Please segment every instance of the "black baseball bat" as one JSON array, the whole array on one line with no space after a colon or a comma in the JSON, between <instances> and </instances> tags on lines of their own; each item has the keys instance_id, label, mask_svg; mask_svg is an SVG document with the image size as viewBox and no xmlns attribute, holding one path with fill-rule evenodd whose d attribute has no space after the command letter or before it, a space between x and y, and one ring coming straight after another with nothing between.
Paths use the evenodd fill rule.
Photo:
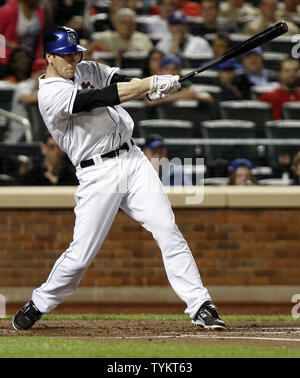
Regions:
<instances>
[{"instance_id":1,"label":"black baseball bat","mask_svg":"<svg viewBox=\"0 0 300 378\"><path fill-rule=\"evenodd\" d=\"M237 45L233 48L224 54L212 60L206 64L197 68L197 69L179 78L179 82L182 82L187 79L191 78L208 69L230 59L238 56L259 46L274 39L279 36L280 36L288 31L288 25L283 20L275 25L268 28L262 32L257 34L243 42Z\"/></svg>"}]
</instances>

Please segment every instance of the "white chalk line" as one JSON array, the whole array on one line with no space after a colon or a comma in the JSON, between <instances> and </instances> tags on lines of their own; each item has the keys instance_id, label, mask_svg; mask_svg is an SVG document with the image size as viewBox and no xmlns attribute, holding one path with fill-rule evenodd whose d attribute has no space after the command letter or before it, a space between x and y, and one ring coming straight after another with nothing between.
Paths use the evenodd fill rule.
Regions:
<instances>
[{"instance_id":1,"label":"white chalk line","mask_svg":"<svg viewBox=\"0 0 300 378\"><path fill-rule=\"evenodd\" d=\"M189 334L185 334L181 335L158 335L152 336L154 335L126 336L109 336L105 337L99 336L92 338L101 340L109 338L110 339L150 339L148 340L156 339L179 338L183 338L206 339L223 339L223 340L227 339L250 340L254 340L275 341L300 342L300 338L298 339L289 338L275 337L241 336L216 335L200 334L193 335ZM282 333L285 334L287 333Z\"/></svg>"}]
</instances>

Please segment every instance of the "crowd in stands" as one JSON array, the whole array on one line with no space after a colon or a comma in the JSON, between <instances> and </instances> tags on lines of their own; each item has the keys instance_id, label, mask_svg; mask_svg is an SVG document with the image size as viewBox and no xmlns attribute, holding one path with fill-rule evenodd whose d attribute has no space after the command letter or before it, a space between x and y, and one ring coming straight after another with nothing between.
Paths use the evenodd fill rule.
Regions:
<instances>
[{"instance_id":1,"label":"crowd in stands","mask_svg":"<svg viewBox=\"0 0 300 378\"><path fill-rule=\"evenodd\" d=\"M1 0L0 5L0 35L5 36L5 54L0 54L0 89L13 89L10 108L5 107L0 98L0 107L36 123L37 116L31 120L33 107L37 108L38 77L47 70L42 48L42 33L55 26L65 25L74 29L79 33L81 45L87 47L82 59L117 66L124 70L135 69L139 77L161 74L183 75L184 71L192 70L225 53L238 42L258 33L281 20L285 20L289 27L288 35L300 34L300 0L222 0L183 1L179 0L110 0L92 0L88 15L91 21L86 25L86 5L84 0ZM209 82L201 81L201 75L193 79L184 81L180 90L161 100L154 102L143 100L146 105L144 119L159 117L158 109L181 100L198 102L199 113L207 115L207 120L220 119L219 103L225 101L257 100L272 105L273 114L269 121L284 119L283 104L300 101L300 88L299 63L283 45L283 50L273 49L274 45L267 44L209 69ZM66 157L55 151L55 143L44 128L34 134L34 141L41 142L41 154L38 168L34 167L32 162L15 171L12 175L16 183L26 184L63 185L77 183L70 178L74 172L62 161L67 161ZM234 161L227 161L228 185L259 184L252 172L255 167L245 156L234 156ZM12 119L0 127L0 143L15 143L27 141L24 126ZM145 153L149 156L155 152L167 157L167 148L161 136L155 135L145 142ZM289 169L290 177L297 177L289 184L300 185L300 158L295 150L290 158ZM3 158L0 153L0 174L10 174L4 168ZM47 157L51 150L56 153L56 159ZM267 54L275 54L274 62L267 59ZM216 98L210 86L220 90ZM158 151L149 147L157 144ZM59 178L62 172L65 180ZM190 179L186 178L183 182L188 183Z\"/></svg>"}]
</instances>

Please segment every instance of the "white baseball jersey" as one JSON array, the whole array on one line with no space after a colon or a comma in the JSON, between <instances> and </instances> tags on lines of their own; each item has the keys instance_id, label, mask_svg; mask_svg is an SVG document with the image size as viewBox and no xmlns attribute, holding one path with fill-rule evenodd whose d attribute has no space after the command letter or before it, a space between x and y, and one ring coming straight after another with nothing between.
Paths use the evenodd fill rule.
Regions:
<instances>
[{"instance_id":1,"label":"white baseball jersey","mask_svg":"<svg viewBox=\"0 0 300 378\"><path fill-rule=\"evenodd\" d=\"M47 127L58 144L69 156L76 168L79 186L75 194L76 205L75 212L76 218L73 239L69 247L56 262L46 282L33 291L32 300L41 313L47 313L76 291L85 271L98 253L117 213L120 208L131 217L137 221L147 230L151 232L161 250L168 278L174 290L187 305L186 313L193 318L202 304L210 299L209 293L202 283L197 267L187 243L178 229L169 201L157 173L139 147L131 144L127 152L112 158L103 159L98 156L116 149L131 137L133 126L133 120L121 106L109 106L96 108L89 112L71 114L78 89L92 86L100 89L109 85L112 77L117 70L94 62L83 62L78 65L74 81L61 78L40 79L39 106ZM93 158L94 164L88 167L81 167L80 162Z\"/></svg>"},{"instance_id":2,"label":"white baseball jersey","mask_svg":"<svg viewBox=\"0 0 300 378\"><path fill-rule=\"evenodd\" d=\"M109 85L112 78L119 68L113 68L91 61L84 61L78 64L75 74L74 80L57 77L47 78L41 77L39 81L38 101L41 114L49 131L60 148L67 153L74 166L77 166L81 161L89 159L96 155L102 154L116 149L125 142L129 140L132 134L134 123L129 114L119 105L114 106L100 107L87 112L81 112L77 114L72 114L72 112L77 90L87 88L93 88L100 89Z\"/></svg>"}]
</instances>

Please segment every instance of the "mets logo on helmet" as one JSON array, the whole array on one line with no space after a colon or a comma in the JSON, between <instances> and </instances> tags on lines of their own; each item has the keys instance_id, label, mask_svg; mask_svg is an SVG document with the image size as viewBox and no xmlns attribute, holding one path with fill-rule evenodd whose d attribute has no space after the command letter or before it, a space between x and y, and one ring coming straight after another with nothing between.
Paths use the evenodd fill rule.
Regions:
<instances>
[{"instance_id":1,"label":"mets logo on helmet","mask_svg":"<svg viewBox=\"0 0 300 378\"><path fill-rule=\"evenodd\" d=\"M76 45L77 45L77 39L75 33L71 32L72 33L68 33L68 38L71 44Z\"/></svg>"}]
</instances>

